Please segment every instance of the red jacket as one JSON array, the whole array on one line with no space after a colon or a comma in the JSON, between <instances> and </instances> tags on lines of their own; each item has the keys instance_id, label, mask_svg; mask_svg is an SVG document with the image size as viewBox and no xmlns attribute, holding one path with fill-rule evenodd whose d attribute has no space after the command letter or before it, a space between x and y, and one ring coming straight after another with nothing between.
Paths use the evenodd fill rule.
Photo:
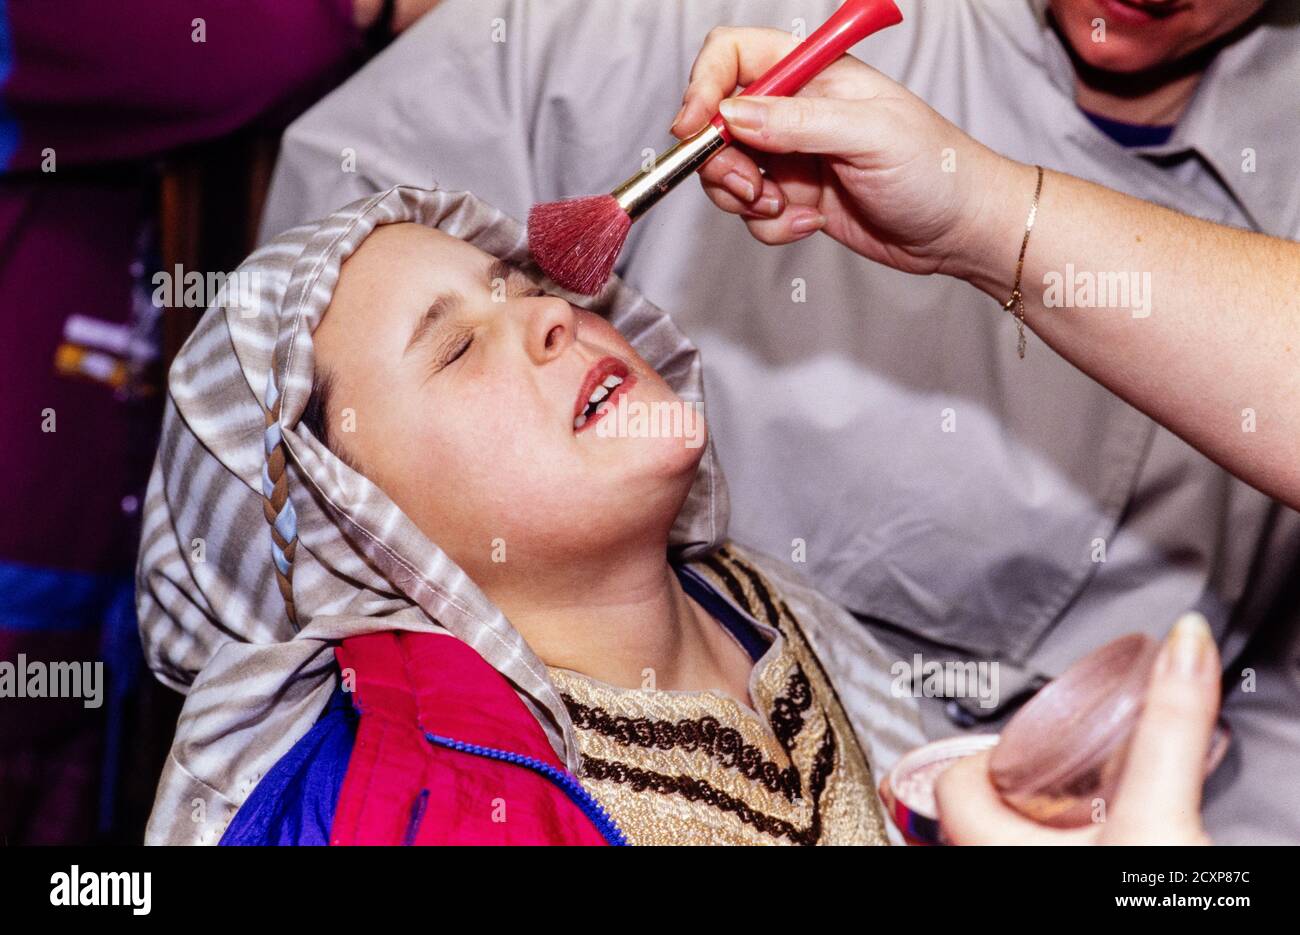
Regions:
<instances>
[{"instance_id":1,"label":"red jacket","mask_svg":"<svg viewBox=\"0 0 1300 935\"><path fill-rule=\"evenodd\" d=\"M353 702L361 717L330 832L331 844L624 844L626 840L605 811L563 766L537 720L506 680L469 646L451 636L388 631L347 639L335 652L345 676L354 675Z\"/></svg>"}]
</instances>

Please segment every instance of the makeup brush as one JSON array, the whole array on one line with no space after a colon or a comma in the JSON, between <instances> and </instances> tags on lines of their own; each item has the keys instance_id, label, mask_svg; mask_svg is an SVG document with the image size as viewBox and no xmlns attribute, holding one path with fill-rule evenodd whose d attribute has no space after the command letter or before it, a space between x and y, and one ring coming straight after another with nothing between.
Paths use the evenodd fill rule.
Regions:
<instances>
[{"instance_id":1,"label":"makeup brush","mask_svg":"<svg viewBox=\"0 0 1300 935\"><path fill-rule=\"evenodd\" d=\"M649 169L635 174L608 194L575 198L535 205L528 215L529 248L541 269L557 284L578 294L595 295L607 281L633 222L733 140L720 113L703 129L658 155ZM834 15L785 57L740 93L757 96L791 96L863 38L903 20L894 0L847 0Z\"/></svg>"}]
</instances>

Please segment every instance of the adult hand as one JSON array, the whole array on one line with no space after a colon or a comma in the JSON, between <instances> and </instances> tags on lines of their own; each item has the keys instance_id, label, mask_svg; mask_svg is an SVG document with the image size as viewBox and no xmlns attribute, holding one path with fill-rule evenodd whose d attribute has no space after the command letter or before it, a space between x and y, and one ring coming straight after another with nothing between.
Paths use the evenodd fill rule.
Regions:
<instances>
[{"instance_id":1,"label":"adult hand","mask_svg":"<svg viewBox=\"0 0 1300 935\"><path fill-rule=\"evenodd\" d=\"M935 789L945 839L955 844L1129 844L1204 845L1210 843L1200 820L1200 805L1207 755L1213 736L1219 706L1220 676L1218 651L1203 616L1189 613L1179 620L1160 651L1118 789L1105 822L1078 829L1054 829L1029 820L1005 804L994 789L988 771L989 752L962 760L941 775Z\"/></svg>"},{"instance_id":2,"label":"adult hand","mask_svg":"<svg viewBox=\"0 0 1300 935\"><path fill-rule=\"evenodd\" d=\"M721 109L737 143L721 151L699 173L708 196L722 209L741 216L755 238L770 245L797 241L820 229L859 254L907 272L964 275L980 254L977 232L987 204L1023 187L1026 204L1033 188L1032 170L1003 158L966 135L905 88L852 56L844 55L815 78L795 97L737 97ZM792 34L763 28L717 28L710 33L693 66L682 109L671 129L681 139L701 129L738 86L752 82L798 44Z\"/></svg>"}]
</instances>

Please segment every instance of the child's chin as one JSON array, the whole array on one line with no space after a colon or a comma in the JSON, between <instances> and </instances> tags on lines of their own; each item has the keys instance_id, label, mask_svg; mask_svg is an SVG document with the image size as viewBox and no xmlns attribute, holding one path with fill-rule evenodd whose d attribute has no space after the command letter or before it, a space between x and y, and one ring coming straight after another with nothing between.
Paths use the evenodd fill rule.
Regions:
<instances>
[{"instance_id":1,"label":"child's chin","mask_svg":"<svg viewBox=\"0 0 1300 935\"><path fill-rule=\"evenodd\" d=\"M617 460L620 465L619 474L630 482L637 478L667 480L683 475L693 477L703 454L708 437L701 432L698 437L622 438L604 439L617 447Z\"/></svg>"}]
</instances>

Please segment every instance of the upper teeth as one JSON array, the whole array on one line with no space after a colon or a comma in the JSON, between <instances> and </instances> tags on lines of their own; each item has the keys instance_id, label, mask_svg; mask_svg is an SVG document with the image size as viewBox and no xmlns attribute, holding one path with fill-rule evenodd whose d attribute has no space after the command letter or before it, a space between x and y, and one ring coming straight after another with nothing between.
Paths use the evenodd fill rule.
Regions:
<instances>
[{"instance_id":1,"label":"upper teeth","mask_svg":"<svg viewBox=\"0 0 1300 935\"><path fill-rule=\"evenodd\" d=\"M605 378L603 382L593 391L589 398L589 404L597 404L606 398L612 391L624 381L622 377L611 374Z\"/></svg>"},{"instance_id":2,"label":"upper teeth","mask_svg":"<svg viewBox=\"0 0 1300 935\"><path fill-rule=\"evenodd\" d=\"M595 411L596 407L609 396L612 390L624 382L624 378L611 374L604 379L590 395L587 406L574 420L574 429L581 428Z\"/></svg>"}]
</instances>

